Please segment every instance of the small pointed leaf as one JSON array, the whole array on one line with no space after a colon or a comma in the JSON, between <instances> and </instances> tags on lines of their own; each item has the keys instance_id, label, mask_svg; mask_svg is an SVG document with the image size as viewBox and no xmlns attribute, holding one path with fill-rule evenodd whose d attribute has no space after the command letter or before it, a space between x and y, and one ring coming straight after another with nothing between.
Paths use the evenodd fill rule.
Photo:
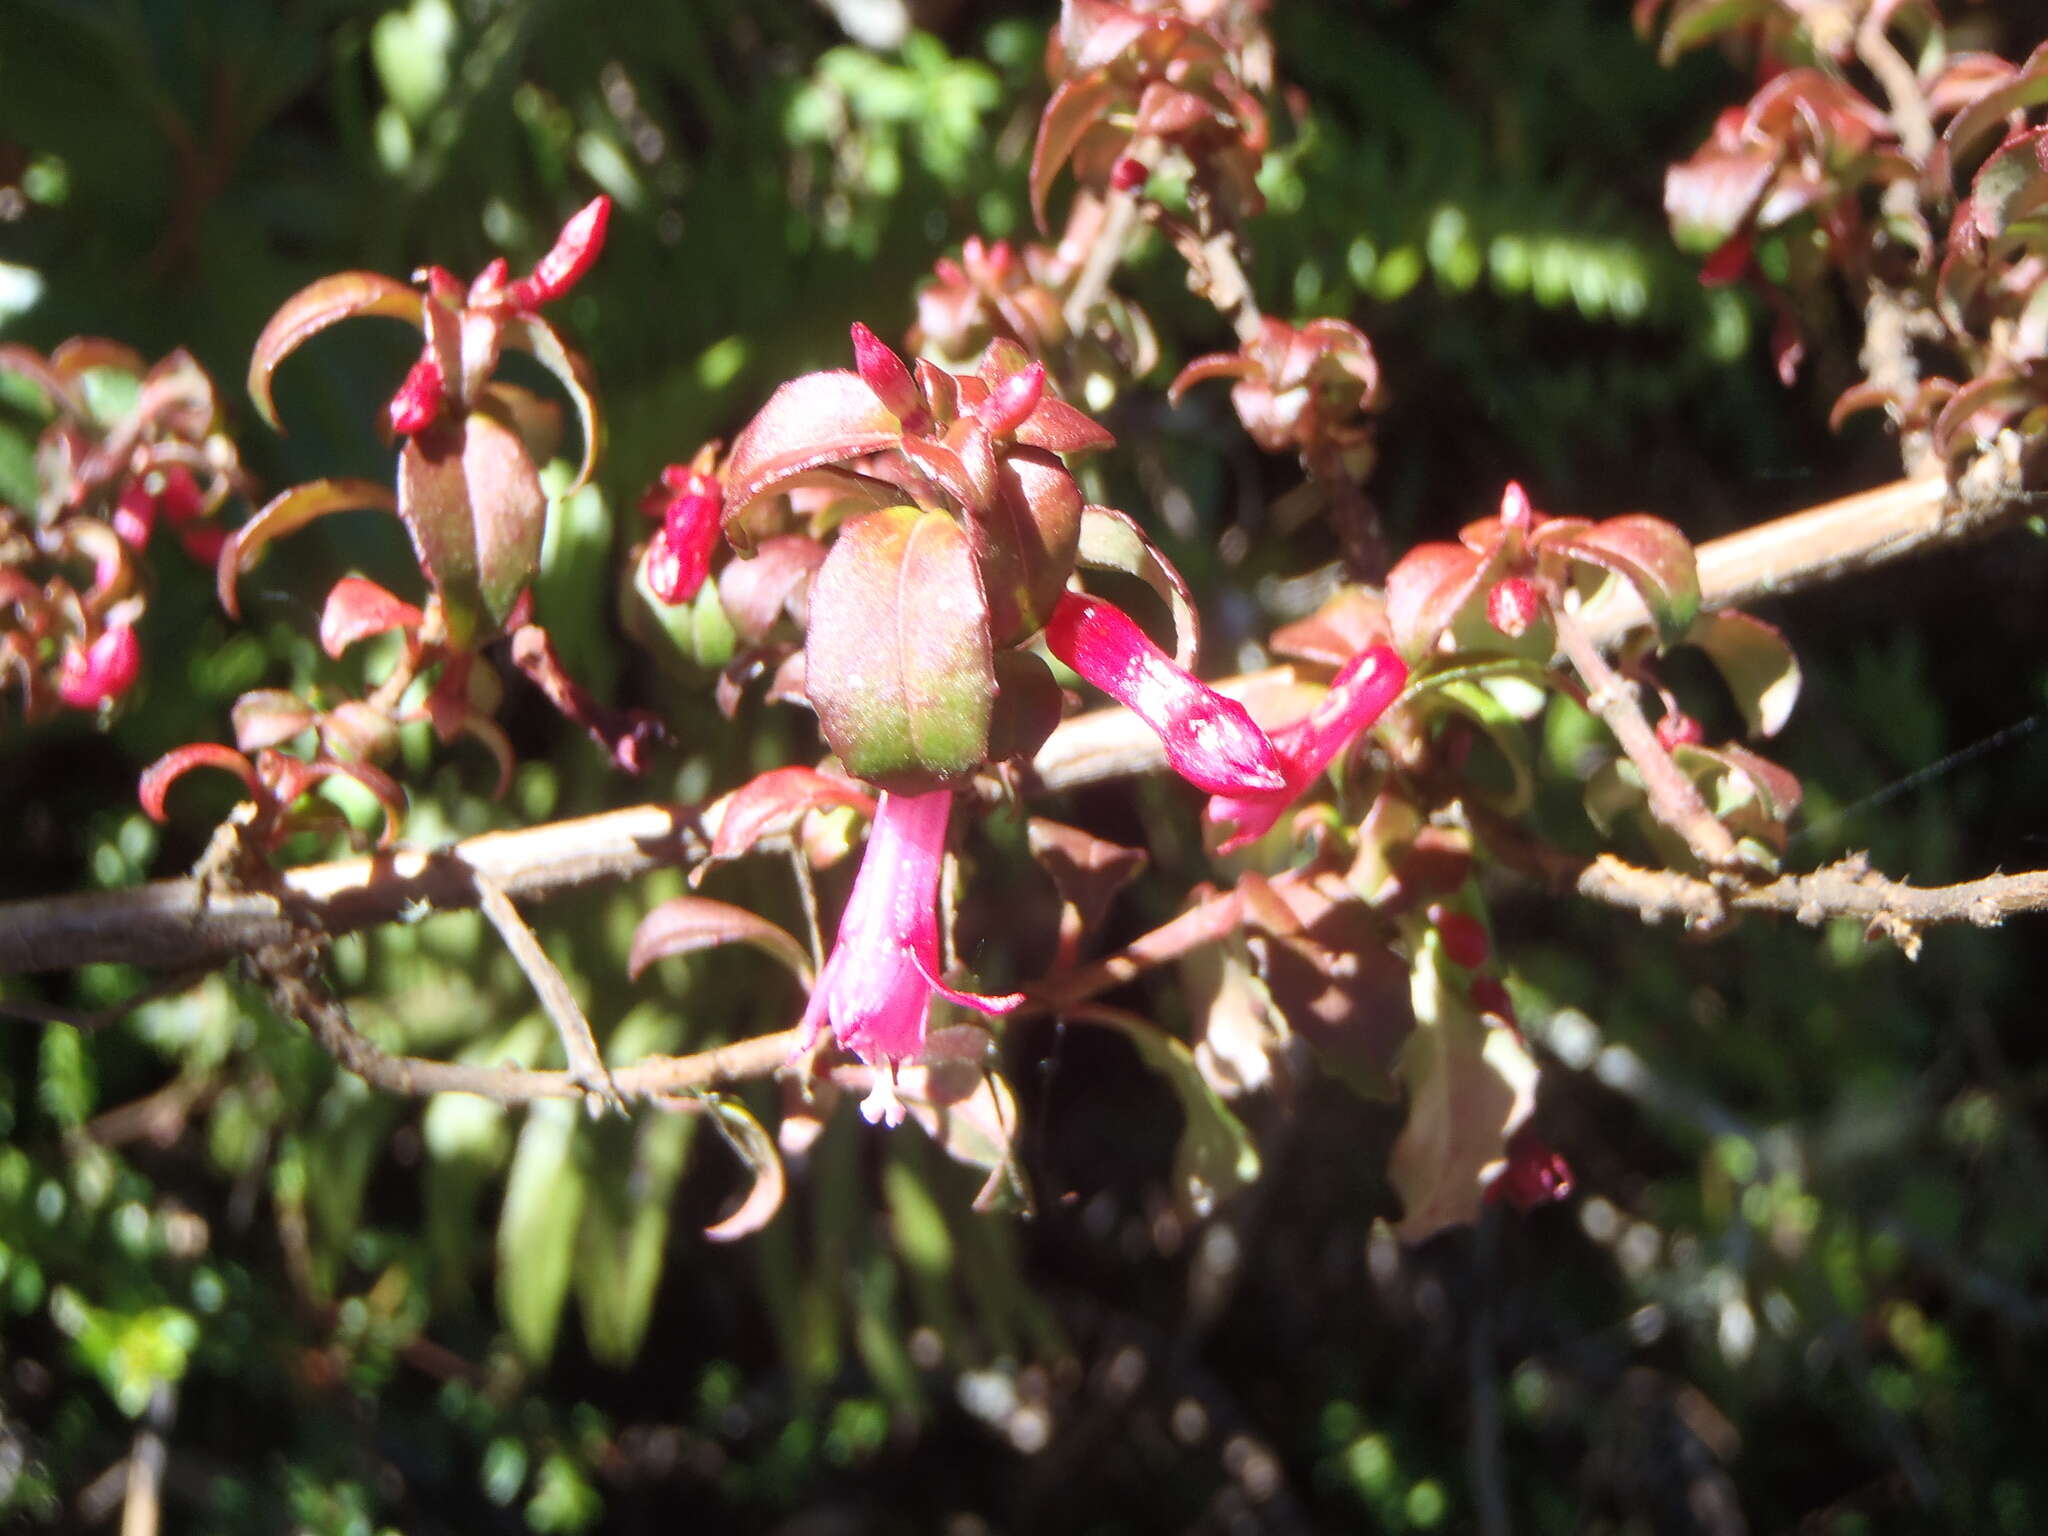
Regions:
<instances>
[{"instance_id":1,"label":"small pointed leaf","mask_svg":"<svg viewBox=\"0 0 2048 1536\"><path fill-rule=\"evenodd\" d=\"M629 976L636 979L656 960L735 942L751 944L779 962L808 985L812 974L809 957L801 944L781 927L740 907L693 895L678 895L657 905L643 917L633 936L628 958Z\"/></svg>"},{"instance_id":2,"label":"small pointed leaf","mask_svg":"<svg viewBox=\"0 0 2048 1536\"><path fill-rule=\"evenodd\" d=\"M264 420L275 429L279 426L272 394L272 376L279 364L311 336L340 321L359 315L381 315L420 323L422 296L408 285L375 273L352 271L321 278L287 299L268 321L253 350L246 387Z\"/></svg>"}]
</instances>

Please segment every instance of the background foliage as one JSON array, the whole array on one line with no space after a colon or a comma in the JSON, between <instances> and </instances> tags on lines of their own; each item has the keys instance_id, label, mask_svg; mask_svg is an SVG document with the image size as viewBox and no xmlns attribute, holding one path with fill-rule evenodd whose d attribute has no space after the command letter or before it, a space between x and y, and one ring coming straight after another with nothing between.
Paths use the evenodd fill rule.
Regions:
<instances>
[{"instance_id":1,"label":"background foliage","mask_svg":"<svg viewBox=\"0 0 2048 1536\"><path fill-rule=\"evenodd\" d=\"M94 1034L10 1024L0 1042L0 1509L30 1527L106 1524L138 1422L167 1430L169 1518L213 1531L657 1530L685 1509L711 1529L1469 1529L1495 1494L1526 1530L2039 1530L2048 1516L2040 1459L2048 1063L2035 1025L2045 952L2026 930L1936 932L1915 966L1855 930L1751 923L1711 946L1505 888L1493 902L1521 1013L1549 1056L1543 1128L1580 1176L1574 1201L1404 1251L1372 1225L1394 1202L1375 1172L1396 1123L1324 1080L1250 1107L1267 1177L1202 1221L1169 1193L1178 1110L1129 1047L1099 1032L1021 1031L1033 1218L972 1216L973 1181L913 1136L874 1137L839 1117L768 1232L731 1248L701 1238L744 1179L709 1126L603 1123L449 1098L418 1108L367 1091L228 974ZM590 351L612 412L600 484L556 511L538 602L568 662L603 692L660 709L679 743L636 785L537 707L507 719L527 763L502 804L480 754L414 776L413 841L733 784L806 728L769 709L718 732L705 673L627 643L607 597L654 471L743 422L776 380L843 360L847 320L899 337L933 257L971 232L1019 234L1047 11L1034 5L918 6L927 29L871 52L805 4L575 7L546 0L13 2L0 13L0 326L42 349L75 332L194 352L225 388L275 303L323 271L529 259L593 189L619 204L604 262L560 316ZM1664 230L1660 177L1748 87L1711 52L1664 71L1607 5L1380 1L1277 8L1279 68L1307 101L1267 163L1253 277L1273 314L1341 314L1370 331L1391 386L1373 487L1398 547L1487 512L1510 475L1561 512L1657 511L1696 540L1896 475L1893 447L1868 423L1829 437L1825 407L1851 375L1826 352L1785 392L1762 346L1768 317L1731 290L1705 291ZM1781 753L1808 786L1804 858L1868 846L1880 866L1926 883L2043 862L2042 559L2029 538L1777 606L1808 680ZM135 772L171 745L224 734L226 703L247 687L342 681L311 639L308 570L404 571L395 523L339 517L272 557L229 626L201 572L162 562L140 690L104 735L82 716L6 736L0 802L16 808L0 895L119 885L190 866L202 817L160 832L133 805ZM1268 507L1289 482L1235 433L1218 390L1167 411L1170 370L1221 340L1163 249L1128 280L1162 331L1162 371L1106 418L1127 446L1114 490L1190 577L1209 621L1212 664L1318 596L1296 575L1332 553ZM342 942L337 963L360 1022L393 1048L538 1062L553 1043L517 971L466 913ZM633 922L675 880L550 908L541 931L619 1060L787 1024L795 1000L771 967L670 961L633 986L622 963ZM369 420L413 346L400 329L360 326L280 374L282 438L228 391L244 457L264 485L383 466ZM1150 821L1159 881L1124 898L1113 924L1155 921L1201 858ZM1551 831L1570 835L1586 734L1553 710ZM1059 814L1111 837L1151 814L1141 797L1078 794ZM127 995L143 978L100 969L42 995L87 1007ZM0 491L19 496L33 434L17 412L0 429ZM721 892L773 911L781 888L735 868ZM2025 51L1993 4L1967 13L1988 42ZM1183 1004L1162 984L1143 1003L1168 1024Z\"/></svg>"}]
</instances>

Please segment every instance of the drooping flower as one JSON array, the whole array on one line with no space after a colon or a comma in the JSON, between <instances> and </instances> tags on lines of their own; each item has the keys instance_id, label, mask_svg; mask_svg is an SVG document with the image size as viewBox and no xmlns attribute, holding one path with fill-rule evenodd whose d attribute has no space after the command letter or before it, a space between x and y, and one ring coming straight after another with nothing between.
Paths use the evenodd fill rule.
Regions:
<instances>
[{"instance_id":1,"label":"drooping flower","mask_svg":"<svg viewBox=\"0 0 2048 1536\"><path fill-rule=\"evenodd\" d=\"M1339 670L1330 688L1306 718L1275 733L1271 740L1283 767L1284 785L1268 791L1217 793L1207 807L1206 820L1219 826L1235 826L1235 830L1220 846L1220 851L1230 852L1267 833L1285 809L1319 776L1358 733L1372 726L1405 686L1409 670L1390 646L1375 646L1354 656Z\"/></svg>"},{"instance_id":2,"label":"drooping flower","mask_svg":"<svg viewBox=\"0 0 2048 1536\"><path fill-rule=\"evenodd\" d=\"M1241 704L1217 692L1174 663L1123 611L1099 599L1069 591L1061 596L1044 628L1048 649L1081 676L1136 714L1161 740L1172 768L1189 782L1213 794L1250 796L1285 791L1289 782L1276 749Z\"/></svg>"},{"instance_id":3,"label":"drooping flower","mask_svg":"<svg viewBox=\"0 0 2048 1536\"><path fill-rule=\"evenodd\" d=\"M939 790L919 795L880 794L864 858L830 955L821 971L802 1023L807 1048L828 1023L839 1043L876 1069L875 1085L861 1112L868 1121L895 1127L906 1115L894 1089L895 1068L923 1055L931 994L986 1013L1007 1013L1024 1002L1021 994L987 996L955 990L939 979L940 958L936 903L951 803L950 791Z\"/></svg>"}]
</instances>

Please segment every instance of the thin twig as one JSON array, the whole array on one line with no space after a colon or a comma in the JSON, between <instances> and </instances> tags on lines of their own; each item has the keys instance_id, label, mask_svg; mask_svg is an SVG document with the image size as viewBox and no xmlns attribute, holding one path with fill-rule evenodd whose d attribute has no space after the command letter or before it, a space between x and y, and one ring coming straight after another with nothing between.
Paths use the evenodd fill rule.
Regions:
<instances>
[{"instance_id":1,"label":"thin twig","mask_svg":"<svg viewBox=\"0 0 2048 1536\"><path fill-rule=\"evenodd\" d=\"M473 874L481 911L503 939L529 981L561 1040L571 1079L617 1111L624 1112L624 1104L600 1054L589 1023L568 984L504 890L486 876Z\"/></svg>"},{"instance_id":2,"label":"thin twig","mask_svg":"<svg viewBox=\"0 0 2048 1536\"><path fill-rule=\"evenodd\" d=\"M1983 927L1999 926L2010 915L2048 911L2048 871L1996 876L1946 887L1916 887L1884 878L1859 854L1812 873L1784 876L1767 883L1727 890L1679 872L1637 868L1611 856L1598 857L1582 871L1575 885L1580 895L1637 911L1647 922L1676 918L1691 926L1710 929L1726 922L1732 911L1764 911L1790 915L1809 925L1847 916L1864 920L1873 936L1889 937L1910 958L1917 958L1924 928L1965 923Z\"/></svg>"},{"instance_id":3,"label":"thin twig","mask_svg":"<svg viewBox=\"0 0 2048 1536\"><path fill-rule=\"evenodd\" d=\"M1679 834L1701 862L1715 871L1729 869L1738 859L1733 834L1710 812L1692 780L1677 766L1645 717L1634 686L1611 665L1575 612L1561 606L1552 611L1559 647L1587 687L1587 706L1609 729L1641 777L1652 815Z\"/></svg>"}]
</instances>

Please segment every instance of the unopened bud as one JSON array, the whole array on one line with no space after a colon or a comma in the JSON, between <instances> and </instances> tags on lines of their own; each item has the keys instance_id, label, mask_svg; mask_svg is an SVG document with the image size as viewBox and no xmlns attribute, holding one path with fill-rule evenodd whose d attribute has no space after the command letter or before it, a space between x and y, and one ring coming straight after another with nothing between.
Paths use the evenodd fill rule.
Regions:
<instances>
[{"instance_id":1,"label":"unopened bud","mask_svg":"<svg viewBox=\"0 0 2048 1536\"><path fill-rule=\"evenodd\" d=\"M918 431L929 422L910 371L899 356L870 329L859 321L850 326L857 372L880 402L907 430Z\"/></svg>"},{"instance_id":2,"label":"unopened bud","mask_svg":"<svg viewBox=\"0 0 2048 1536\"><path fill-rule=\"evenodd\" d=\"M1110 173L1110 183L1113 189L1120 193L1132 192L1143 186L1149 178L1149 169L1143 161L1133 156L1124 155L1115 162Z\"/></svg>"},{"instance_id":3,"label":"unopened bud","mask_svg":"<svg viewBox=\"0 0 2048 1536\"><path fill-rule=\"evenodd\" d=\"M1446 957L1462 968L1474 970L1486 962L1491 950L1490 941L1483 924L1468 914L1437 904L1429 908L1428 915L1439 936Z\"/></svg>"},{"instance_id":4,"label":"unopened bud","mask_svg":"<svg viewBox=\"0 0 2048 1536\"><path fill-rule=\"evenodd\" d=\"M1542 612L1542 598L1534 584L1525 577L1509 577L1496 584L1488 595L1486 616L1494 628L1509 639L1519 638L1528 632Z\"/></svg>"},{"instance_id":5,"label":"unopened bud","mask_svg":"<svg viewBox=\"0 0 2048 1536\"><path fill-rule=\"evenodd\" d=\"M1042 363L1035 362L1002 380L974 414L994 439L1005 439L1013 435L1038 407L1045 394L1046 370Z\"/></svg>"},{"instance_id":6,"label":"unopened bud","mask_svg":"<svg viewBox=\"0 0 2048 1536\"><path fill-rule=\"evenodd\" d=\"M1700 743L1704 738L1703 728L1695 718L1682 712L1674 711L1663 715L1655 724L1655 736L1660 745L1668 751L1680 746Z\"/></svg>"},{"instance_id":7,"label":"unopened bud","mask_svg":"<svg viewBox=\"0 0 2048 1536\"><path fill-rule=\"evenodd\" d=\"M393 431L401 435L416 434L431 426L441 413L443 402L443 379L439 365L431 353L426 353L414 364L389 403L388 414Z\"/></svg>"},{"instance_id":8,"label":"unopened bud","mask_svg":"<svg viewBox=\"0 0 2048 1536\"><path fill-rule=\"evenodd\" d=\"M1534 512L1526 491L1519 483L1511 481L1505 487L1501 503L1500 518L1503 524L1512 529L1526 532L1534 527Z\"/></svg>"}]
</instances>

